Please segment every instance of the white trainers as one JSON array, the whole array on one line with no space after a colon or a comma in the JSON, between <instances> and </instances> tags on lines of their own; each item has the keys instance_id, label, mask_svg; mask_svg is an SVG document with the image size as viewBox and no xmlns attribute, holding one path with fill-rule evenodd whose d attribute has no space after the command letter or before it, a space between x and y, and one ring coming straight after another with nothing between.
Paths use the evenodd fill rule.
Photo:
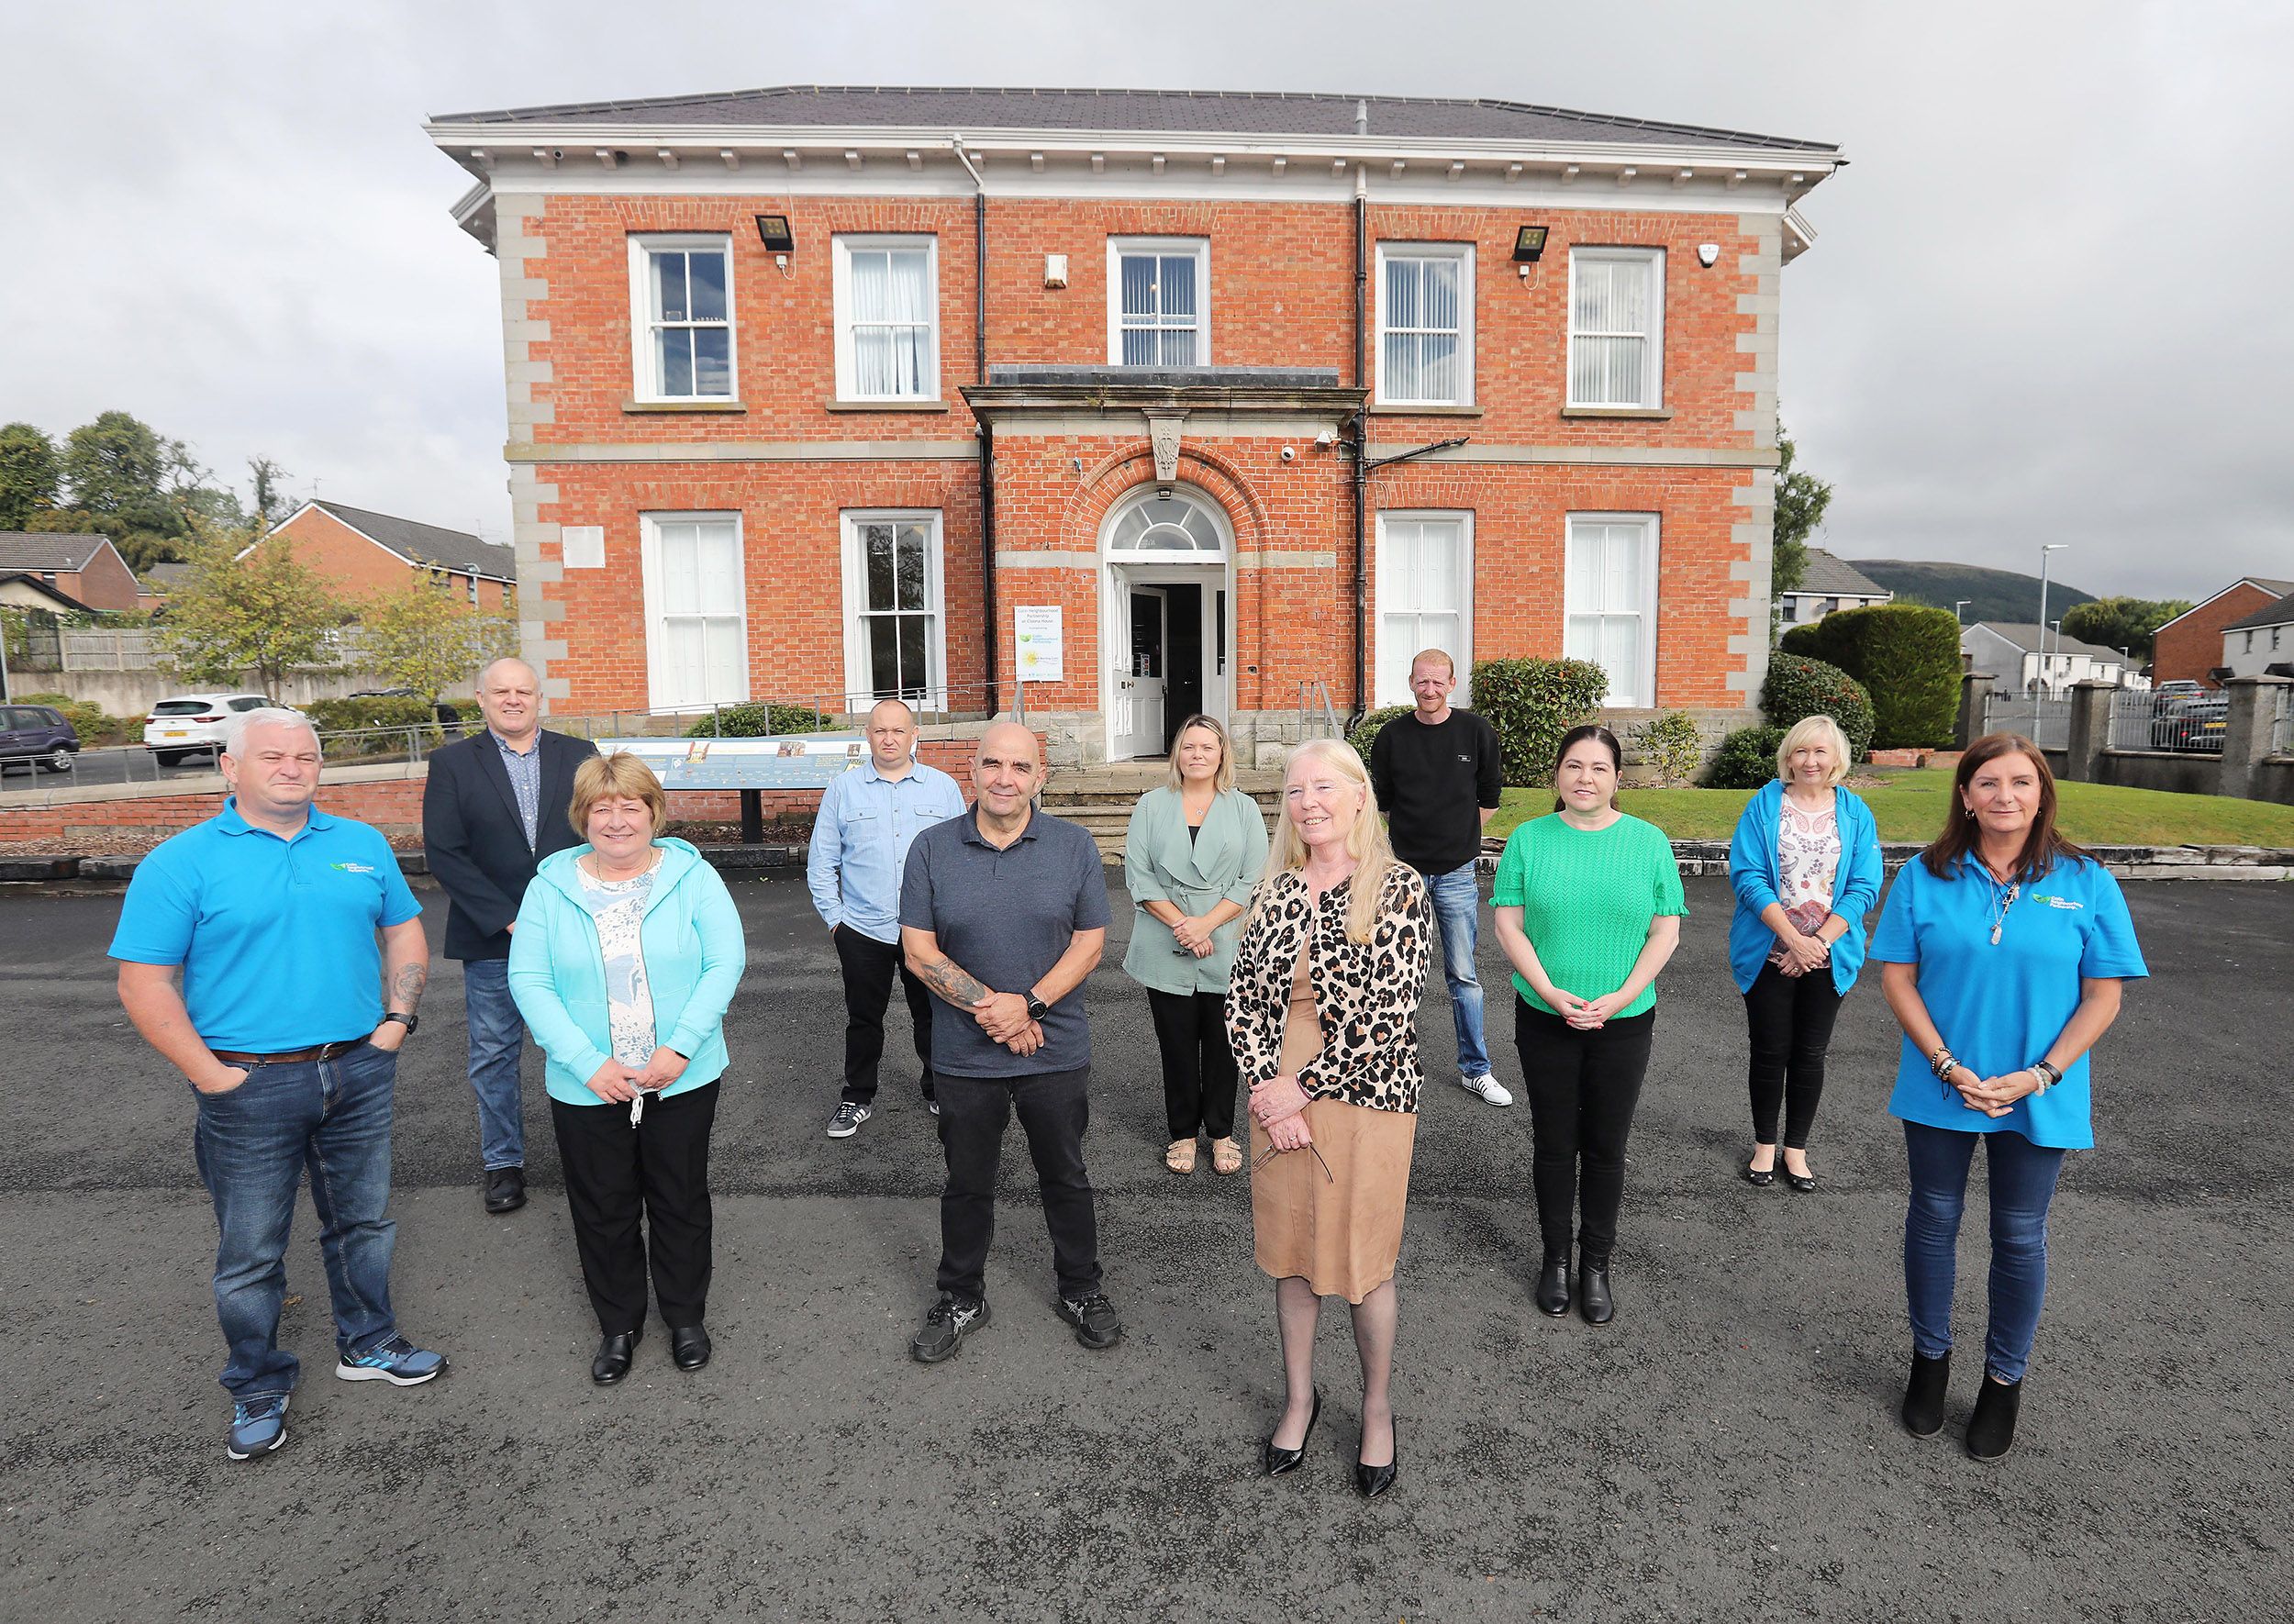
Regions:
<instances>
[{"instance_id":1,"label":"white trainers","mask_svg":"<svg viewBox=\"0 0 2294 1624\"><path fill-rule=\"evenodd\" d=\"M1476 1076L1461 1074L1458 1080L1461 1087L1494 1107L1510 1107L1513 1103L1513 1097L1509 1091L1497 1082L1491 1074L1486 1073Z\"/></svg>"}]
</instances>

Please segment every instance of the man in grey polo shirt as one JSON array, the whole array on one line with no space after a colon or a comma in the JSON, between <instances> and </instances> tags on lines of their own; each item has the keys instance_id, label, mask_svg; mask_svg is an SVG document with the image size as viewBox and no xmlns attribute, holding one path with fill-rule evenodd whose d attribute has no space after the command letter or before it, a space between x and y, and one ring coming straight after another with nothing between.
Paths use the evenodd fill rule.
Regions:
<instances>
[{"instance_id":1,"label":"man in grey polo shirt","mask_svg":"<svg viewBox=\"0 0 2294 1624\"><path fill-rule=\"evenodd\" d=\"M1058 1277L1057 1310L1086 1348L1108 1348L1120 1339L1122 1325L1101 1288L1094 1197L1082 1155L1090 1058L1082 986L1102 953L1109 914L1100 855L1086 831L1032 807L1044 777L1041 744L1028 728L998 722L980 738L971 771L977 799L973 811L922 831L911 845L904 871L899 916L908 967L962 1017L931 1022L931 1058L948 1175L941 1205L943 1250L936 1281L941 1296L909 1346L916 1360L934 1363L953 1354L969 1330L988 1318L983 1274L994 1229L994 1191L1005 1126L1018 1114L1035 1164Z\"/></svg>"}]
</instances>

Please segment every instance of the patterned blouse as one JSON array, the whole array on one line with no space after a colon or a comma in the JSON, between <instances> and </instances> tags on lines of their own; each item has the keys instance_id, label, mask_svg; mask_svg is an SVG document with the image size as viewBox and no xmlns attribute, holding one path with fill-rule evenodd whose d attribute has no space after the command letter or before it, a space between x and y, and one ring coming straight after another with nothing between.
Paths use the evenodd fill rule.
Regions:
<instances>
[{"instance_id":1,"label":"patterned blouse","mask_svg":"<svg viewBox=\"0 0 2294 1624\"><path fill-rule=\"evenodd\" d=\"M657 854L652 867L632 878L616 883L600 880L576 862L583 905L591 914L597 931L604 965L613 1059L628 1068L643 1067L658 1046L653 1008L642 955L640 929L659 862Z\"/></svg>"},{"instance_id":2,"label":"patterned blouse","mask_svg":"<svg viewBox=\"0 0 2294 1624\"><path fill-rule=\"evenodd\" d=\"M1778 828L1779 902L1803 934L1813 935L1831 914L1842 850L1835 800L1817 813L1804 812L1787 795L1781 801ZM1781 945L1769 955L1772 962L1784 963L1786 956Z\"/></svg>"},{"instance_id":3,"label":"patterned blouse","mask_svg":"<svg viewBox=\"0 0 2294 1624\"><path fill-rule=\"evenodd\" d=\"M1298 952L1311 929L1310 973L1323 1048L1297 1074L1307 1095L1375 1109L1416 1112L1422 1075L1413 1022L1431 962L1431 911L1426 885L1415 870L1398 862L1387 874L1370 942L1354 943L1344 930L1352 880L1331 886L1316 900L1296 870L1274 875L1250 918L1236 956L1225 1005L1228 1032L1243 1081L1255 1084L1276 1074Z\"/></svg>"}]
</instances>

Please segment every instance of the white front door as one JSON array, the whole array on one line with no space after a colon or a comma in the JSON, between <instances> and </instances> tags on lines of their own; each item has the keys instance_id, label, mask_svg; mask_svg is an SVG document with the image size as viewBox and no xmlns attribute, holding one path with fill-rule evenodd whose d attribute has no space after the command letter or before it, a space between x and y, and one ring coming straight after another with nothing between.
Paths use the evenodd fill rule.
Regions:
<instances>
[{"instance_id":1,"label":"white front door","mask_svg":"<svg viewBox=\"0 0 2294 1624\"><path fill-rule=\"evenodd\" d=\"M1115 714L1111 719L1113 740L1110 753L1119 759L1162 756L1165 751L1164 738L1168 648L1168 594L1164 588L1132 584L1126 591L1129 637L1120 646L1122 662L1114 673Z\"/></svg>"}]
</instances>

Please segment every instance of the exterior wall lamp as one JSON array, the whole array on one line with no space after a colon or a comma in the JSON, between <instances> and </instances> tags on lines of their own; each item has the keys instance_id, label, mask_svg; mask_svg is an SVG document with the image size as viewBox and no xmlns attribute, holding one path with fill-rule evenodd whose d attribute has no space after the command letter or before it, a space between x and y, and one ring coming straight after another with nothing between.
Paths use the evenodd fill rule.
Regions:
<instances>
[{"instance_id":1,"label":"exterior wall lamp","mask_svg":"<svg viewBox=\"0 0 2294 1624\"><path fill-rule=\"evenodd\" d=\"M1520 276L1526 281L1531 274L1531 268L1541 258L1546 245L1549 228L1542 225L1525 225L1518 228L1511 257L1519 267Z\"/></svg>"},{"instance_id":2,"label":"exterior wall lamp","mask_svg":"<svg viewBox=\"0 0 2294 1624\"><path fill-rule=\"evenodd\" d=\"M761 241L765 249L773 253L776 266L786 275L788 270L788 255L794 250L793 235L787 216L783 215L757 215L754 219Z\"/></svg>"}]
</instances>

